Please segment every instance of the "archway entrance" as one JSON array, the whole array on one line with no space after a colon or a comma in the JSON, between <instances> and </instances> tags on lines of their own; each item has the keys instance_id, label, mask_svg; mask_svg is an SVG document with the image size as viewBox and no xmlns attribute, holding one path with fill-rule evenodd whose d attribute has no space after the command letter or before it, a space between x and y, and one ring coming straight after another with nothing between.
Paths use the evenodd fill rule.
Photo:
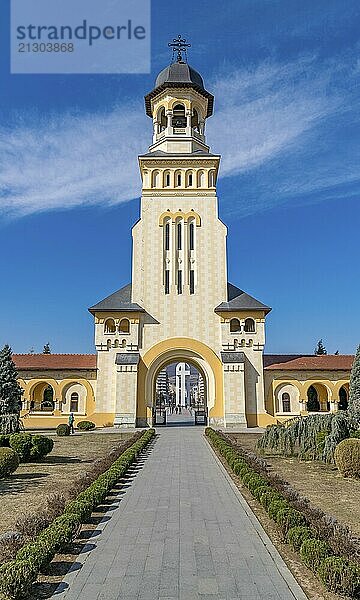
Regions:
<instances>
[{"instance_id":1,"label":"archway entrance","mask_svg":"<svg viewBox=\"0 0 360 600\"><path fill-rule=\"evenodd\" d=\"M326 412L330 410L330 404L329 400L328 391L326 387L322 384L316 382L309 387L307 391L307 408L308 412Z\"/></svg>"},{"instance_id":2,"label":"archway entrance","mask_svg":"<svg viewBox=\"0 0 360 600\"><path fill-rule=\"evenodd\" d=\"M30 410L37 412L43 411L44 412L50 412L54 410L55 406L54 389L47 381L36 384L31 393L30 404Z\"/></svg>"},{"instance_id":3,"label":"archway entrance","mask_svg":"<svg viewBox=\"0 0 360 600\"><path fill-rule=\"evenodd\" d=\"M158 370L155 377L155 383L153 407L153 425L181 426L200 425L206 425L208 420L206 394L206 378L200 367L192 362L182 360L174 362L171 362L161 366Z\"/></svg>"}]
</instances>

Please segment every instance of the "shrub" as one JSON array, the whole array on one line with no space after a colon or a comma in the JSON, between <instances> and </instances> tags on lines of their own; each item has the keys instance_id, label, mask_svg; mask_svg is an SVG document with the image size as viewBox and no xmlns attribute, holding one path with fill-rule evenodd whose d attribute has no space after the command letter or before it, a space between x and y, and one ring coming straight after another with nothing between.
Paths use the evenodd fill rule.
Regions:
<instances>
[{"instance_id":1,"label":"shrub","mask_svg":"<svg viewBox=\"0 0 360 600\"><path fill-rule=\"evenodd\" d=\"M350 437L353 438L360 438L360 429L356 430L355 430L351 432Z\"/></svg>"},{"instance_id":2,"label":"shrub","mask_svg":"<svg viewBox=\"0 0 360 600\"><path fill-rule=\"evenodd\" d=\"M269 507L272 502L276 500L284 500L284 499L280 493L272 489L268 489L268 491L264 492L260 497L260 502L267 511Z\"/></svg>"},{"instance_id":3,"label":"shrub","mask_svg":"<svg viewBox=\"0 0 360 600\"><path fill-rule=\"evenodd\" d=\"M9 475L14 472L18 468L19 464L19 457L17 453L13 449L5 447L0 447L0 479Z\"/></svg>"},{"instance_id":4,"label":"shrub","mask_svg":"<svg viewBox=\"0 0 360 600\"><path fill-rule=\"evenodd\" d=\"M261 485L259 486L258 486L252 491L253 497L259 501L260 501L261 498L263 494L267 492L270 488L269 489L269 485Z\"/></svg>"},{"instance_id":5,"label":"shrub","mask_svg":"<svg viewBox=\"0 0 360 600\"><path fill-rule=\"evenodd\" d=\"M25 560L13 560L6 563L0 567L0 593L6 598L15 599L29 596L32 584L36 579L38 574L36 567L32 562Z\"/></svg>"},{"instance_id":6,"label":"shrub","mask_svg":"<svg viewBox=\"0 0 360 600\"><path fill-rule=\"evenodd\" d=\"M0 564L6 561L14 559L17 552L24 542L22 535L17 531L8 531L0 536Z\"/></svg>"},{"instance_id":7,"label":"shrub","mask_svg":"<svg viewBox=\"0 0 360 600\"><path fill-rule=\"evenodd\" d=\"M87 431L95 429L95 423L85 420L84 421L80 421L77 425L77 429L84 431Z\"/></svg>"},{"instance_id":8,"label":"shrub","mask_svg":"<svg viewBox=\"0 0 360 600\"><path fill-rule=\"evenodd\" d=\"M45 515L41 513L36 512L32 513L25 513L19 516L16 522L16 527L19 532L23 535L28 538L33 538L41 532L47 526L49 522Z\"/></svg>"},{"instance_id":9,"label":"shrub","mask_svg":"<svg viewBox=\"0 0 360 600\"><path fill-rule=\"evenodd\" d=\"M296 526L306 526L306 520L304 516L301 512L294 509L290 507L281 507L278 511L275 518L276 523L282 528L284 535L286 535L289 529Z\"/></svg>"},{"instance_id":10,"label":"shrub","mask_svg":"<svg viewBox=\"0 0 360 600\"><path fill-rule=\"evenodd\" d=\"M15 433L10 435L10 446L18 455L21 462L26 462L30 459L30 455L32 443L32 435L25 433Z\"/></svg>"},{"instance_id":11,"label":"shrub","mask_svg":"<svg viewBox=\"0 0 360 600\"><path fill-rule=\"evenodd\" d=\"M268 506L267 510L270 517L272 520L276 521L277 514L280 509L285 508L289 508L288 504L284 498L280 498L282 499L276 499L272 500Z\"/></svg>"},{"instance_id":12,"label":"shrub","mask_svg":"<svg viewBox=\"0 0 360 600\"><path fill-rule=\"evenodd\" d=\"M335 462L341 474L345 477L349 476L356 477L360 477L360 439L356 438L348 438L339 443L336 447L335 452Z\"/></svg>"},{"instance_id":13,"label":"shrub","mask_svg":"<svg viewBox=\"0 0 360 600\"><path fill-rule=\"evenodd\" d=\"M9 447L10 445L9 435L1 434L0 435L0 447Z\"/></svg>"},{"instance_id":14,"label":"shrub","mask_svg":"<svg viewBox=\"0 0 360 600\"><path fill-rule=\"evenodd\" d=\"M59 424L56 429L56 434L59 436L69 436L70 434L70 428L68 424Z\"/></svg>"},{"instance_id":15,"label":"shrub","mask_svg":"<svg viewBox=\"0 0 360 600\"><path fill-rule=\"evenodd\" d=\"M54 444L53 440L45 436L41 435L32 435L32 444L30 452L30 458L33 460L37 460L45 456L51 452L53 448Z\"/></svg>"},{"instance_id":16,"label":"shrub","mask_svg":"<svg viewBox=\"0 0 360 600\"><path fill-rule=\"evenodd\" d=\"M316 539L305 539L302 544L300 550L300 555L303 561L312 571L316 573L321 563L324 559L329 557L332 553L330 548L326 542Z\"/></svg>"},{"instance_id":17,"label":"shrub","mask_svg":"<svg viewBox=\"0 0 360 600\"><path fill-rule=\"evenodd\" d=\"M338 594L350 596L352 598L359 597L360 593L360 568L358 564L337 556L333 556L324 559L320 565L318 571L320 578L328 590Z\"/></svg>"},{"instance_id":18,"label":"shrub","mask_svg":"<svg viewBox=\"0 0 360 600\"><path fill-rule=\"evenodd\" d=\"M316 444L318 452L319 455L323 453L325 446L326 437L329 435L330 431L327 429L319 431L316 435Z\"/></svg>"},{"instance_id":19,"label":"shrub","mask_svg":"<svg viewBox=\"0 0 360 600\"><path fill-rule=\"evenodd\" d=\"M294 550L299 551L304 540L310 539L314 537L314 535L312 531L309 527L296 525L289 528L286 535L286 541L292 546Z\"/></svg>"}]
</instances>

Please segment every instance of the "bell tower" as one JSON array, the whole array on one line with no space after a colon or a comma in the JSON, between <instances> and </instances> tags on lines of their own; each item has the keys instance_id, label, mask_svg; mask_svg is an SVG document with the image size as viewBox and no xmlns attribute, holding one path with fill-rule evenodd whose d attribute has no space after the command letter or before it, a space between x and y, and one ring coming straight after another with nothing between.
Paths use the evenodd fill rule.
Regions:
<instances>
[{"instance_id":1,"label":"bell tower","mask_svg":"<svg viewBox=\"0 0 360 600\"><path fill-rule=\"evenodd\" d=\"M156 78L154 89L145 96L145 111L152 121L152 138L148 151L138 157L142 184L139 219L133 228L132 282L90 309L95 316L96 344L98 355L97 400L100 410L111 407L115 415L115 424L128 426L152 424L157 374L171 362L193 364L203 376L208 423L232 426L258 420L256 415L265 413L262 356L265 338L265 316L270 309L227 281L226 227L218 217L217 180L221 156L211 152L206 137L206 121L212 115L214 97L206 89L201 75L188 64L186 57L187 42L180 36L168 45L173 48L173 60Z\"/></svg>"}]
</instances>

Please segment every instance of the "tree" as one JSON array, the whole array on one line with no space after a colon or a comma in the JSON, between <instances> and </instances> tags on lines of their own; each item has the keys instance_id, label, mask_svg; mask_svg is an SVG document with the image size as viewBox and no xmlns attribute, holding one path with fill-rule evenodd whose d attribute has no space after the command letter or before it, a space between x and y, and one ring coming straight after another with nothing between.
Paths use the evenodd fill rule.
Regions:
<instances>
[{"instance_id":1,"label":"tree","mask_svg":"<svg viewBox=\"0 0 360 600\"><path fill-rule=\"evenodd\" d=\"M351 414L358 415L360 416L360 345L359 345L356 353L352 367L350 378L349 399L349 404L348 409Z\"/></svg>"},{"instance_id":2,"label":"tree","mask_svg":"<svg viewBox=\"0 0 360 600\"><path fill-rule=\"evenodd\" d=\"M51 354L51 350L49 342L45 344L43 348L43 354Z\"/></svg>"},{"instance_id":3,"label":"tree","mask_svg":"<svg viewBox=\"0 0 360 600\"><path fill-rule=\"evenodd\" d=\"M339 355L339 350L336 350L334 354L337 355Z\"/></svg>"},{"instance_id":4,"label":"tree","mask_svg":"<svg viewBox=\"0 0 360 600\"><path fill-rule=\"evenodd\" d=\"M315 347L314 354L317 355L326 355L327 353L327 351L323 343L323 341L324 340L320 339L317 344L316 349Z\"/></svg>"},{"instance_id":5,"label":"tree","mask_svg":"<svg viewBox=\"0 0 360 600\"><path fill-rule=\"evenodd\" d=\"M19 431L20 425L19 421L21 406L21 397L24 391L17 381L18 375L15 364L12 359L12 351L8 344L0 352L0 433L5 434Z\"/></svg>"}]
</instances>

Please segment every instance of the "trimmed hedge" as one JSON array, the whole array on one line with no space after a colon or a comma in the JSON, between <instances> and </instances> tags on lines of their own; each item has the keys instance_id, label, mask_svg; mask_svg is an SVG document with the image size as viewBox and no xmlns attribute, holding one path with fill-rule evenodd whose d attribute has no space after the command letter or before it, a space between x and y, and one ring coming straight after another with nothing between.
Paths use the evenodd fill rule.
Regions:
<instances>
[{"instance_id":1,"label":"trimmed hedge","mask_svg":"<svg viewBox=\"0 0 360 600\"><path fill-rule=\"evenodd\" d=\"M360 478L360 439L353 437L341 441L336 447L334 456L336 465L340 472L345 477L355 477Z\"/></svg>"},{"instance_id":2,"label":"trimmed hedge","mask_svg":"<svg viewBox=\"0 0 360 600\"><path fill-rule=\"evenodd\" d=\"M10 447L10 439L9 441L10 435L6 434L0 434L0 447Z\"/></svg>"},{"instance_id":3,"label":"trimmed hedge","mask_svg":"<svg viewBox=\"0 0 360 600\"><path fill-rule=\"evenodd\" d=\"M335 593L345 594L353 598L360 598L360 568L358 564L339 557L332 556L324 559L319 568L318 573L320 578L328 590L329 590Z\"/></svg>"},{"instance_id":4,"label":"trimmed hedge","mask_svg":"<svg viewBox=\"0 0 360 600\"><path fill-rule=\"evenodd\" d=\"M70 434L70 429L69 425L64 423L65 424L59 424L56 429L56 434L59 436L69 436Z\"/></svg>"},{"instance_id":5,"label":"trimmed hedge","mask_svg":"<svg viewBox=\"0 0 360 600\"><path fill-rule=\"evenodd\" d=\"M34 435L26 433L14 433L9 436L9 445L18 455L21 462L29 462L38 460L42 458L52 451L54 445L53 440L42 435Z\"/></svg>"},{"instance_id":6,"label":"trimmed hedge","mask_svg":"<svg viewBox=\"0 0 360 600\"><path fill-rule=\"evenodd\" d=\"M299 552L302 544L305 540L309 539L314 538L314 533L309 527L305 526L292 526L287 532L286 537L286 541L291 545L294 550Z\"/></svg>"},{"instance_id":7,"label":"trimmed hedge","mask_svg":"<svg viewBox=\"0 0 360 600\"><path fill-rule=\"evenodd\" d=\"M17 600L29 594L32 586L40 571L45 569L57 552L63 549L73 538L81 524L87 520L97 505L103 501L117 482L126 472L129 467L141 451L151 440L155 434L155 429L144 432L142 436L116 459L109 469L103 473L86 489L78 495L76 499L67 504L62 515L58 517L31 542L24 545L18 552L15 560L6 563L0 567L0 596L10 600Z\"/></svg>"},{"instance_id":8,"label":"trimmed hedge","mask_svg":"<svg viewBox=\"0 0 360 600\"><path fill-rule=\"evenodd\" d=\"M12 449L8 447L0 447L0 479L6 477L15 471L18 467L20 462L18 454Z\"/></svg>"},{"instance_id":9,"label":"trimmed hedge","mask_svg":"<svg viewBox=\"0 0 360 600\"><path fill-rule=\"evenodd\" d=\"M271 487L275 478L268 477L264 464L254 459L253 454L248 460L245 451L240 453L220 434L208 426L205 430L205 434L217 452L224 458L231 469L242 481L250 491L254 498L258 500L270 516L281 529L284 535L285 541L291 545L293 549L299 552L304 563L319 577L328 590L355 598L360 598L360 566L356 563L341 556L333 556L333 552L329 545L316 537L316 532L310 527L304 514L291 506L291 501L286 499L281 492Z\"/></svg>"},{"instance_id":10,"label":"trimmed hedge","mask_svg":"<svg viewBox=\"0 0 360 600\"><path fill-rule=\"evenodd\" d=\"M77 427L78 430L85 431L89 431L95 429L95 423L92 422L87 420L83 420L83 421L78 422Z\"/></svg>"}]
</instances>

